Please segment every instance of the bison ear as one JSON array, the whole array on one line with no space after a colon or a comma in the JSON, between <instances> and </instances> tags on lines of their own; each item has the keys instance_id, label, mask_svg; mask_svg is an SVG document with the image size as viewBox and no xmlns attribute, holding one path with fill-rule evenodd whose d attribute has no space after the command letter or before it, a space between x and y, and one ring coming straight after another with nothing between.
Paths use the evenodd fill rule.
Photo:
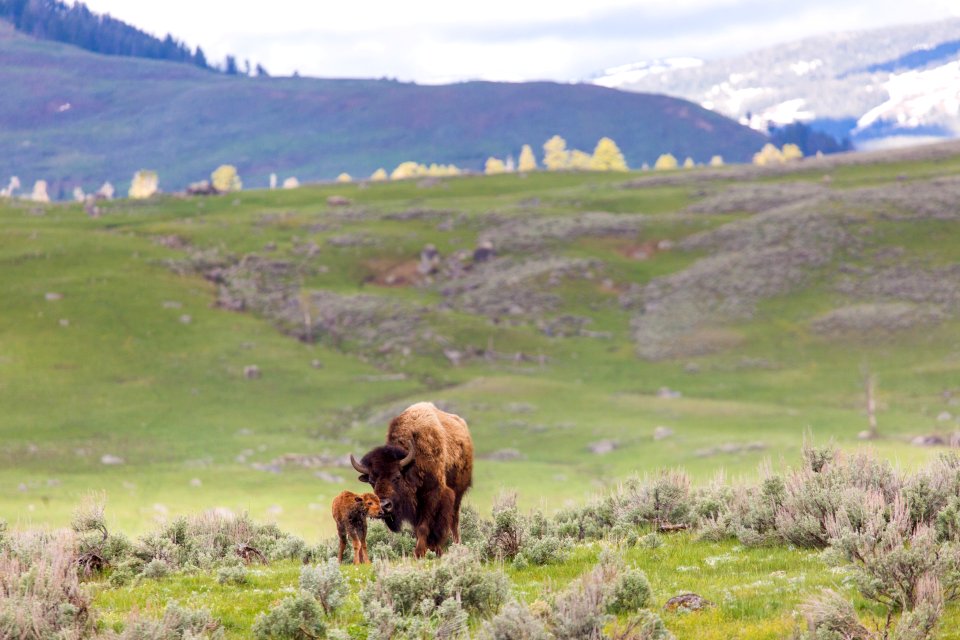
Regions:
<instances>
[{"instance_id":1,"label":"bison ear","mask_svg":"<svg viewBox=\"0 0 960 640\"><path fill-rule=\"evenodd\" d=\"M365 483L369 482L369 475L365 473L358 476L358 480L361 482L365 482Z\"/></svg>"}]
</instances>

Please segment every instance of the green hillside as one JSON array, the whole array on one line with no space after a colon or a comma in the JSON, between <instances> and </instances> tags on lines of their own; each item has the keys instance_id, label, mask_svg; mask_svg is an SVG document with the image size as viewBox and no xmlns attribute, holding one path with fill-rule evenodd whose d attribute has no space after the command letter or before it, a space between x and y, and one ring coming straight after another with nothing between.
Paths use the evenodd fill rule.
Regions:
<instances>
[{"instance_id":1,"label":"green hillside","mask_svg":"<svg viewBox=\"0 0 960 640\"><path fill-rule=\"evenodd\" d=\"M746 167L627 175L545 173L244 192L214 197L103 202L103 217L90 220L77 205L0 204L0 481L0 514L14 525L67 522L79 497L103 490L113 523L132 534L176 514L218 507L272 521L308 537L330 532L328 501L342 489L359 487L343 456L381 443L389 417L414 400L430 399L463 415L472 426L478 457L472 502L485 510L501 489L519 489L522 505L554 511L570 501L580 502L631 475L681 465L702 483L722 469L728 478L753 477L761 461L795 460L805 433L854 449L865 426L864 376L876 377L880 437L871 447L908 468L942 450L907 444L916 435L949 439L958 428L960 201L960 147L947 145L886 157L868 156L806 161L784 171ZM418 255L430 243L440 254L421 274ZM492 243L495 255L484 262L472 254L482 240ZM350 198L348 206L328 205L331 194Z\"/></svg>"},{"instance_id":2,"label":"green hillside","mask_svg":"<svg viewBox=\"0 0 960 640\"><path fill-rule=\"evenodd\" d=\"M601 136L615 138L632 167L652 162L664 152L705 162L718 153L728 160L745 161L764 144L765 136L688 102L663 96L620 92L590 85L472 82L434 87L388 81L224 76L182 64L100 55L58 43L31 39L0 23L0 176L17 175L25 185L47 179L54 197L69 198L75 185L92 192L108 179L125 193L133 172L143 168L158 170L162 189L172 192L207 177L220 163L236 164L247 186L267 187L270 173L307 180L330 180L342 172L365 177L381 166L389 170L404 161L452 164L479 172L488 156L516 156L524 143L537 149L554 134L564 135L570 146L591 152Z\"/></svg>"}]
</instances>

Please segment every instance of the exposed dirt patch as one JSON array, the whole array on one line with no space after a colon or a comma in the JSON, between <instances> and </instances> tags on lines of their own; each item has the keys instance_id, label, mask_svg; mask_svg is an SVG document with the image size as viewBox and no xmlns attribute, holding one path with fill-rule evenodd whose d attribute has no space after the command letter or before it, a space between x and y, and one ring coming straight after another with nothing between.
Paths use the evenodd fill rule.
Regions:
<instances>
[{"instance_id":1,"label":"exposed dirt patch","mask_svg":"<svg viewBox=\"0 0 960 640\"><path fill-rule=\"evenodd\" d=\"M391 259L381 258L366 261L363 266L371 272L366 279L365 283L388 287L407 287L414 286L423 281L424 275L418 270L419 262L415 260L398 261Z\"/></svg>"},{"instance_id":2,"label":"exposed dirt patch","mask_svg":"<svg viewBox=\"0 0 960 640\"><path fill-rule=\"evenodd\" d=\"M652 240L640 243L633 243L622 246L618 248L618 253L629 259L641 261L650 259L665 249L659 241Z\"/></svg>"}]
</instances>

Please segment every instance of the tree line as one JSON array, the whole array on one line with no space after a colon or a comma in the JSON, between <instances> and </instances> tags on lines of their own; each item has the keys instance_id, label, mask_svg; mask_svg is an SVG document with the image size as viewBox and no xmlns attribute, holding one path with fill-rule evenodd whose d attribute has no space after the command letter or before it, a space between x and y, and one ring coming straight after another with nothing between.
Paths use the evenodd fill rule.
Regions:
<instances>
[{"instance_id":1,"label":"tree line","mask_svg":"<svg viewBox=\"0 0 960 640\"><path fill-rule=\"evenodd\" d=\"M168 33L162 40L108 15L102 15L94 12L81 2L69 5L60 0L0 0L0 18L11 23L18 31L40 39L51 40L79 47L95 53L188 63L207 70L220 70L228 74L237 74L241 71L234 56L228 56L222 68L210 63L201 47L192 49ZM257 75L267 75L262 66L257 65ZM249 76L249 62L245 69Z\"/></svg>"}]
</instances>

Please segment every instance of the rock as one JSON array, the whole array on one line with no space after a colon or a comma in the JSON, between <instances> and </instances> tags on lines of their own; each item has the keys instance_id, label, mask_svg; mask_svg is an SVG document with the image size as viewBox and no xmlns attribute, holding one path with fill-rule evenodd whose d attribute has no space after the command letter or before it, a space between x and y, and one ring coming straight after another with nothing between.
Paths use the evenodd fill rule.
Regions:
<instances>
[{"instance_id":1,"label":"rock","mask_svg":"<svg viewBox=\"0 0 960 640\"><path fill-rule=\"evenodd\" d=\"M47 292L45 295L45 300L50 301L57 301L63 299L63 294L55 292Z\"/></svg>"},{"instance_id":2,"label":"rock","mask_svg":"<svg viewBox=\"0 0 960 640\"><path fill-rule=\"evenodd\" d=\"M483 459L495 461L509 461L526 459L526 456L516 449L510 448L505 449L501 449L482 456L480 457Z\"/></svg>"},{"instance_id":3,"label":"rock","mask_svg":"<svg viewBox=\"0 0 960 640\"><path fill-rule=\"evenodd\" d=\"M285 189L292 189L299 188L300 184L299 180L295 177L287 177L283 182L282 187Z\"/></svg>"},{"instance_id":4,"label":"rock","mask_svg":"<svg viewBox=\"0 0 960 640\"><path fill-rule=\"evenodd\" d=\"M678 391L672 390L668 387L663 387L659 388L657 395L659 398L668 399L674 399L682 397L682 393Z\"/></svg>"},{"instance_id":5,"label":"rock","mask_svg":"<svg viewBox=\"0 0 960 640\"><path fill-rule=\"evenodd\" d=\"M943 411L937 415L936 421L943 422L950 421L953 416L948 411Z\"/></svg>"},{"instance_id":6,"label":"rock","mask_svg":"<svg viewBox=\"0 0 960 640\"><path fill-rule=\"evenodd\" d=\"M186 324L190 324L192 321L192 317L188 314L184 314L179 317L179 322L186 325Z\"/></svg>"},{"instance_id":7,"label":"rock","mask_svg":"<svg viewBox=\"0 0 960 640\"><path fill-rule=\"evenodd\" d=\"M163 308L168 309L178 309L182 308L182 303L178 301L164 301L162 304Z\"/></svg>"},{"instance_id":8,"label":"rock","mask_svg":"<svg viewBox=\"0 0 960 640\"><path fill-rule=\"evenodd\" d=\"M190 480L190 486L192 487L196 487L198 488L202 486L202 481L198 478L194 478Z\"/></svg>"},{"instance_id":9,"label":"rock","mask_svg":"<svg viewBox=\"0 0 960 640\"><path fill-rule=\"evenodd\" d=\"M702 610L702 609L715 606L713 603L694 593L683 593L669 599L664 606L665 611L675 612L681 610L689 612Z\"/></svg>"},{"instance_id":10,"label":"rock","mask_svg":"<svg viewBox=\"0 0 960 640\"><path fill-rule=\"evenodd\" d=\"M344 482L343 477L321 470L314 473L314 476L324 482L335 484L339 484Z\"/></svg>"},{"instance_id":11,"label":"rock","mask_svg":"<svg viewBox=\"0 0 960 640\"><path fill-rule=\"evenodd\" d=\"M941 436L934 434L930 434L926 435L919 435L911 439L910 444L917 446L940 446L946 444L945 440Z\"/></svg>"},{"instance_id":12,"label":"rock","mask_svg":"<svg viewBox=\"0 0 960 640\"><path fill-rule=\"evenodd\" d=\"M504 410L510 413L530 413L536 411L537 407L532 404L524 402L512 402L504 405Z\"/></svg>"},{"instance_id":13,"label":"rock","mask_svg":"<svg viewBox=\"0 0 960 640\"><path fill-rule=\"evenodd\" d=\"M313 359L311 362L311 367L315 369L322 369L324 366L323 362L318 359Z\"/></svg>"},{"instance_id":14,"label":"rock","mask_svg":"<svg viewBox=\"0 0 960 640\"><path fill-rule=\"evenodd\" d=\"M444 355L450 362L455 367L459 366L462 360L463 356L462 352L457 350L449 349L444 349L443 351Z\"/></svg>"},{"instance_id":15,"label":"rock","mask_svg":"<svg viewBox=\"0 0 960 640\"><path fill-rule=\"evenodd\" d=\"M665 426L657 426L654 430L653 435L653 439L656 441L662 440L670 437L674 435L674 431L670 428Z\"/></svg>"},{"instance_id":16,"label":"rock","mask_svg":"<svg viewBox=\"0 0 960 640\"><path fill-rule=\"evenodd\" d=\"M482 263L487 261L494 257L494 247L491 241L485 240L479 243L473 254L473 263Z\"/></svg>"},{"instance_id":17,"label":"rock","mask_svg":"<svg viewBox=\"0 0 960 640\"><path fill-rule=\"evenodd\" d=\"M61 327L68 327L70 323L68 319L62 318L58 320L58 322Z\"/></svg>"},{"instance_id":18,"label":"rock","mask_svg":"<svg viewBox=\"0 0 960 640\"><path fill-rule=\"evenodd\" d=\"M348 206L353 203L350 199L343 196L336 195L332 195L327 198L327 202L328 206Z\"/></svg>"},{"instance_id":19,"label":"rock","mask_svg":"<svg viewBox=\"0 0 960 640\"><path fill-rule=\"evenodd\" d=\"M243 371L245 379L259 379L261 376L261 372L260 368L256 365L248 365L244 367Z\"/></svg>"},{"instance_id":20,"label":"rock","mask_svg":"<svg viewBox=\"0 0 960 640\"><path fill-rule=\"evenodd\" d=\"M428 275L434 273L438 270L440 263L440 255L434 244L426 244L420 254L420 260L417 269L421 275Z\"/></svg>"},{"instance_id":21,"label":"rock","mask_svg":"<svg viewBox=\"0 0 960 640\"><path fill-rule=\"evenodd\" d=\"M108 466L121 465L125 463L125 461L123 458L110 454L104 454L101 458L101 463Z\"/></svg>"},{"instance_id":22,"label":"rock","mask_svg":"<svg viewBox=\"0 0 960 640\"><path fill-rule=\"evenodd\" d=\"M869 430L864 430L857 433L857 438L861 440L870 440L874 438L874 433Z\"/></svg>"},{"instance_id":23,"label":"rock","mask_svg":"<svg viewBox=\"0 0 960 640\"><path fill-rule=\"evenodd\" d=\"M588 450L597 455L605 455L612 452L618 448L618 443L613 440L603 440L588 444Z\"/></svg>"}]
</instances>

